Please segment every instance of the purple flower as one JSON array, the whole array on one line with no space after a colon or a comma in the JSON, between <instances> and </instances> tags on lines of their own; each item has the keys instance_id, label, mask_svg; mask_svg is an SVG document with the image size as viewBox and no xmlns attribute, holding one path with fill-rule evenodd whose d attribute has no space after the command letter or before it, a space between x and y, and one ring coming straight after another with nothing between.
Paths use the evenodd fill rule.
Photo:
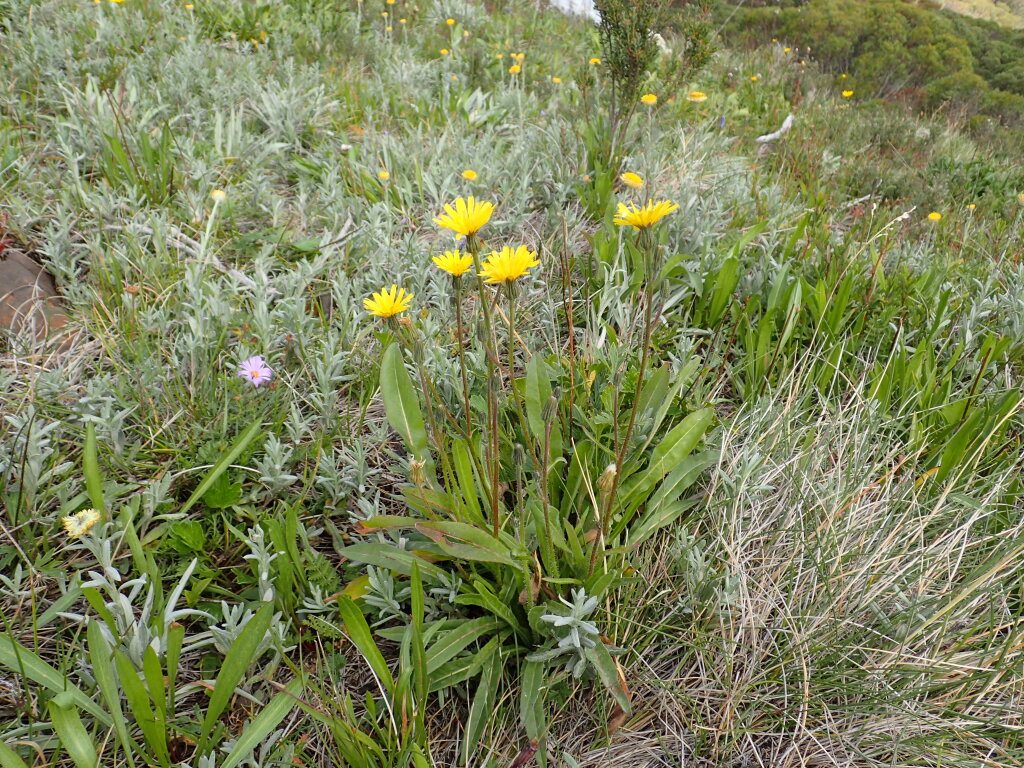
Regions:
<instances>
[{"instance_id":1,"label":"purple flower","mask_svg":"<svg viewBox=\"0 0 1024 768\"><path fill-rule=\"evenodd\" d=\"M724 128L726 124L726 116L722 115L719 120L719 124L720 128Z\"/></svg>"},{"instance_id":2,"label":"purple flower","mask_svg":"<svg viewBox=\"0 0 1024 768\"><path fill-rule=\"evenodd\" d=\"M257 355L249 358L240 364L237 375L242 377L251 382L256 387L258 387L272 378L272 372L261 356Z\"/></svg>"}]
</instances>

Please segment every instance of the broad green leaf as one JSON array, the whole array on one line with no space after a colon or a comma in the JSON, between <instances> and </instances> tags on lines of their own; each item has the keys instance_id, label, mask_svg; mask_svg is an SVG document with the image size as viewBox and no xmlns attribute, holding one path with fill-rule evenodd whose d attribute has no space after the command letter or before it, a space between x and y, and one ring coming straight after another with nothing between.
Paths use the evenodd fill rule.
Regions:
<instances>
[{"instance_id":1,"label":"broad green leaf","mask_svg":"<svg viewBox=\"0 0 1024 768\"><path fill-rule=\"evenodd\" d=\"M398 549L394 546L375 542L366 542L348 546L339 550L339 554L354 561L389 569L406 576L411 575L412 567L414 563L420 567L424 575L428 575L433 578L439 578L445 575L441 569L414 554Z\"/></svg>"},{"instance_id":2,"label":"broad green leaf","mask_svg":"<svg viewBox=\"0 0 1024 768\"><path fill-rule=\"evenodd\" d=\"M402 438L408 450L422 461L428 457L427 444L427 435L417 397L403 359L401 345L392 342L386 349L383 356L380 373L380 386L386 414L390 424Z\"/></svg>"},{"instance_id":3,"label":"broad green leaf","mask_svg":"<svg viewBox=\"0 0 1024 768\"><path fill-rule=\"evenodd\" d=\"M59 672L32 652L6 635L0 635L0 665L11 671L35 682L55 694L67 693L73 700L76 706L94 717L105 726L109 727L113 724L111 716L95 703L63 674Z\"/></svg>"},{"instance_id":4,"label":"broad green leaf","mask_svg":"<svg viewBox=\"0 0 1024 768\"><path fill-rule=\"evenodd\" d=\"M29 768L16 752L1 741L0 742L0 768Z\"/></svg>"},{"instance_id":5,"label":"broad green leaf","mask_svg":"<svg viewBox=\"0 0 1024 768\"><path fill-rule=\"evenodd\" d=\"M494 652L482 666L480 678L466 722L462 746L462 755L463 763L468 764L482 736L488 720L493 716L495 699L502 666L502 661L500 653Z\"/></svg>"},{"instance_id":6,"label":"broad green leaf","mask_svg":"<svg viewBox=\"0 0 1024 768\"><path fill-rule=\"evenodd\" d=\"M207 473L194 491L178 512L185 513L210 489L217 480L259 434L264 430L260 421L256 421L239 435L230 447Z\"/></svg>"},{"instance_id":7,"label":"broad green leaf","mask_svg":"<svg viewBox=\"0 0 1024 768\"><path fill-rule=\"evenodd\" d=\"M539 740L543 736L546 727L544 712L544 703L546 691L546 663L526 661L522 663L520 703L520 719L528 737Z\"/></svg>"},{"instance_id":8,"label":"broad green leaf","mask_svg":"<svg viewBox=\"0 0 1024 768\"><path fill-rule=\"evenodd\" d=\"M344 595L338 599L339 612L343 621L348 636L367 662L388 695L393 695L395 687L395 682L388 666L373 638L367 622L361 611L352 599Z\"/></svg>"},{"instance_id":9,"label":"broad green leaf","mask_svg":"<svg viewBox=\"0 0 1024 768\"><path fill-rule=\"evenodd\" d=\"M440 690L462 683L478 674L482 667L497 650L499 639L495 636L477 653L451 661L435 670L430 677L429 693L434 693Z\"/></svg>"},{"instance_id":10,"label":"broad green leaf","mask_svg":"<svg viewBox=\"0 0 1024 768\"><path fill-rule=\"evenodd\" d=\"M493 617L481 617L464 623L452 630L444 633L441 637L426 650L427 664L428 673L432 673L444 664L452 659L472 643L482 637L498 631L499 625Z\"/></svg>"},{"instance_id":11,"label":"broad green leaf","mask_svg":"<svg viewBox=\"0 0 1024 768\"><path fill-rule=\"evenodd\" d=\"M602 683L613 696L620 707L627 714L631 713L631 703L626 691L623 687L614 661L604 644L599 642L593 647L585 650L585 654L597 672Z\"/></svg>"},{"instance_id":12,"label":"broad green leaf","mask_svg":"<svg viewBox=\"0 0 1024 768\"><path fill-rule=\"evenodd\" d=\"M252 721L245 726L219 768L234 768L250 755L281 722L296 705L298 697L303 689L303 681L298 677L294 679L267 704Z\"/></svg>"},{"instance_id":13,"label":"broad green leaf","mask_svg":"<svg viewBox=\"0 0 1024 768\"><path fill-rule=\"evenodd\" d=\"M129 737L121 706L121 698L112 661L112 651L103 635L99 622L91 619L87 625L87 635L89 659L92 673L105 703L113 717L113 724L115 732L130 763L132 763L133 743Z\"/></svg>"},{"instance_id":14,"label":"broad green leaf","mask_svg":"<svg viewBox=\"0 0 1024 768\"><path fill-rule=\"evenodd\" d=\"M491 562L511 566L516 566L508 547L489 533L473 525L456 522L420 522L415 525L416 529L433 540L444 552L458 558L486 562Z\"/></svg>"},{"instance_id":15,"label":"broad green leaf","mask_svg":"<svg viewBox=\"0 0 1024 768\"><path fill-rule=\"evenodd\" d=\"M204 751L214 724L228 705L236 687L241 683L247 671L255 660L257 650L268 630L273 617L273 603L264 603L241 631L229 649L216 680L207 707L207 712L202 724L200 743L200 752Z\"/></svg>"},{"instance_id":16,"label":"broad green leaf","mask_svg":"<svg viewBox=\"0 0 1024 768\"><path fill-rule=\"evenodd\" d=\"M120 683L131 717L142 732L146 743L163 767L169 764L165 722L157 720L153 712L145 685L127 656L118 649L113 653Z\"/></svg>"},{"instance_id":17,"label":"broad green leaf","mask_svg":"<svg viewBox=\"0 0 1024 768\"><path fill-rule=\"evenodd\" d=\"M654 488L667 474L675 469L694 449L703 437L715 416L712 408L704 408L690 414L671 430L654 449L647 467L644 471L629 480L622 489L619 504L623 510L632 511L644 501Z\"/></svg>"},{"instance_id":18,"label":"broad green leaf","mask_svg":"<svg viewBox=\"0 0 1024 768\"><path fill-rule=\"evenodd\" d=\"M48 709L53 726L63 747L78 768L98 768L99 758L94 743L82 722L74 698L66 692L56 695L48 704Z\"/></svg>"}]
</instances>

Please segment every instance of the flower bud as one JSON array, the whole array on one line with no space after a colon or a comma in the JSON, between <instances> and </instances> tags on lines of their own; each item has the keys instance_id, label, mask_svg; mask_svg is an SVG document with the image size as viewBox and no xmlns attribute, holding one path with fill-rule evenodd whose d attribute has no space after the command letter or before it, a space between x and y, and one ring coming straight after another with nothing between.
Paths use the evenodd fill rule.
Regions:
<instances>
[{"instance_id":1,"label":"flower bud","mask_svg":"<svg viewBox=\"0 0 1024 768\"><path fill-rule=\"evenodd\" d=\"M425 462L410 457L409 466L409 473L410 479L418 488L425 488L427 481L425 470Z\"/></svg>"},{"instance_id":2,"label":"flower bud","mask_svg":"<svg viewBox=\"0 0 1024 768\"><path fill-rule=\"evenodd\" d=\"M617 465L613 462L607 466L598 479L597 484L600 490L606 493L610 491L614 484L617 473Z\"/></svg>"},{"instance_id":3,"label":"flower bud","mask_svg":"<svg viewBox=\"0 0 1024 768\"><path fill-rule=\"evenodd\" d=\"M542 410L542 421L546 424L550 423L557 415L560 398L558 394L553 394L546 401Z\"/></svg>"}]
</instances>

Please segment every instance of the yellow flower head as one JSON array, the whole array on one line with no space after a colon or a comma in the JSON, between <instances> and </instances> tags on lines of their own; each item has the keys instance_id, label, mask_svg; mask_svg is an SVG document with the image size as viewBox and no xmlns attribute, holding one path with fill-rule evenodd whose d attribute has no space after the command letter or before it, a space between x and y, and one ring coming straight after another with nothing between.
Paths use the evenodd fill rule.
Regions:
<instances>
[{"instance_id":1,"label":"yellow flower head","mask_svg":"<svg viewBox=\"0 0 1024 768\"><path fill-rule=\"evenodd\" d=\"M627 205L619 202L616 216L613 220L615 224L623 226L630 226L637 230L645 229L650 227L662 218L678 209L679 205L667 201L655 202L650 200L645 206L637 207L633 204Z\"/></svg>"},{"instance_id":2,"label":"yellow flower head","mask_svg":"<svg viewBox=\"0 0 1024 768\"><path fill-rule=\"evenodd\" d=\"M413 298L413 294L407 294L404 288L400 289L394 284L388 289L382 288L380 292L373 293L372 297L363 299L364 308L376 317L389 318L407 310Z\"/></svg>"},{"instance_id":3,"label":"yellow flower head","mask_svg":"<svg viewBox=\"0 0 1024 768\"><path fill-rule=\"evenodd\" d=\"M843 73L840 75L840 79L847 79L848 75L845 73Z\"/></svg>"},{"instance_id":4,"label":"yellow flower head","mask_svg":"<svg viewBox=\"0 0 1024 768\"><path fill-rule=\"evenodd\" d=\"M399 23L403 25L407 23L407 19L405 18L400 18L399 21Z\"/></svg>"},{"instance_id":5,"label":"yellow flower head","mask_svg":"<svg viewBox=\"0 0 1024 768\"><path fill-rule=\"evenodd\" d=\"M511 54L513 58L514 58L519 62L521 63L524 59L525 57L525 53L521 52L517 53Z\"/></svg>"},{"instance_id":6,"label":"yellow flower head","mask_svg":"<svg viewBox=\"0 0 1024 768\"><path fill-rule=\"evenodd\" d=\"M495 54L495 56L496 59L501 60L504 58L504 54L500 53Z\"/></svg>"},{"instance_id":7,"label":"yellow flower head","mask_svg":"<svg viewBox=\"0 0 1024 768\"><path fill-rule=\"evenodd\" d=\"M938 212L933 211L928 214L927 218L934 222L939 222L942 218L942 214Z\"/></svg>"},{"instance_id":8,"label":"yellow flower head","mask_svg":"<svg viewBox=\"0 0 1024 768\"><path fill-rule=\"evenodd\" d=\"M449 26L453 26L457 22L452 18L447 18L445 23Z\"/></svg>"},{"instance_id":9,"label":"yellow flower head","mask_svg":"<svg viewBox=\"0 0 1024 768\"><path fill-rule=\"evenodd\" d=\"M519 246L514 249L506 245L500 252L492 252L485 261L479 274L488 283L509 283L527 274L528 270L539 265L535 252L529 251L526 246Z\"/></svg>"},{"instance_id":10,"label":"yellow flower head","mask_svg":"<svg viewBox=\"0 0 1024 768\"><path fill-rule=\"evenodd\" d=\"M85 534L100 521L101 515L99 511L89 508L78 512L70 516L63 517L61 522L66 533L69 537L76 538Z\"/></svg>"},{"instance_id":11,"label":"yellow flower head","mask_svg":"<svg viewBox=\"0 0 1024 768\"><path fill-rule=\"evenodd\" d=\"M971 210L972 211L976 209L976 204L972 203L966 205L967 210Z\"/></svg>"},{"instance_id":12,"label":"yellow flower head","mask_svg":"<svg viewBox=\"0 0 1024 768\"><path fill-rule=\"evenodd\" d=\"M657 102L657 96L652 93L648 93L641 96L641 101L644 105L651 106L655 105Z\"/></svg>"},{"instance_id":13,"label":"yellow flower head","mask_svg":"<svg viewBox=\"0 0 1024 768\"><path fill-rule=\"evenodd\" d=\"M791 48L789 47L785 47L783 50L784 53L789 53L791 50Z\"/></svg>"},{"instance_id":14,"label":"yellow flower head","mask_svg":"<svg viewBox=\"0 0 1024 768\"><path fill-rule=\"evenodd\" d=\"M624 172L619 177L622 182L628 186L635 189L640 189L643 187L644 183L643 179L638 174L631 172Z\"/></svg>"},{"instance_id":15,"label":"yellow flower head","mask_svg":"<svg viewBox=\"0 0 1024 768\"><path fill-rule=\"evenodd\" d=\"M562 78L555 76L554 75L551 79L552 83L559 84L562 82Z\"/></svg>"},{"instance_id":16,"label":"yellow flower head","mask_svg":"<svg viewBox=\"0 0 1024 768\"><path fill-rule=\"evenodd\" d=\"M433 257L432 260L437 267L448 273L453 277L457 278L463 275L473 267L473 258L471 254L457 251L446 251L444 254Z\"/></svg>"},{"instance_id":17,"label":"yellow flower head","mask_svg":"<svg viewBox=\"0 0 1024 768\"><path fill-rule=\"evenodd\" d=\"M493 204L489 202L478 202L471 196L467 199L459 198L455 200L454 204L445 204L445 214L433 220L440 227L449 229L458 234L468 236L475 233L489 221L493 210Z\"/></svg>"},{"instance_id":18,"label":"yellow flower head","mask_svg":"<svg viewBox=\"0 0 1024 768\"><path fill-rule=\"evenodd\" d=\"M521 67L519 64L515 64L509 67L509 73L515 75L521 73Z\"/></svg>"},{"instance_id":19,"label":"yellow flower head","mask_svg":"<svg viewBox=\"0 0 1024 768\"><path fill-rule=\"evenodd\" d=\"M753 82L757 82L759 79L760 78L756 75L752 75L750 78L750 81Z\"/></svg>"},{"instance_id":20,"label":"yellow flower head","mask_svg":"<svg viewBox=\"0 0 1024 768\"><path fill-rule=\"evenodd\" d=\"M687 100L693 102L697 103L704 102L707 98L706 93L699 91L690 91L687 96Z\"/></svg>"},{"instance_id":21,"label":"yellow flower head","mask_svg":"<svg viewBox=\"0 0 1024 768\"><path fill-rule=\"evenodd\" d=\"M600 65L601 63L601 59L596 57L589 59L589 64L592 65Z\"/></svg>"},{"instance_id":22,"label":"yellow flower head","mask_svg":"<svg viewBox=\"0 0 1024 768\"><path fill-rule=\"evenodd\" d=\"M440 55L445 56L449 54L449 50L445 48L440 49Z\"/></svg>"},{"instance_id":23,"label":"yellow flower head","mask_svg":"<svg viewBox=\"0 0 1024 768\"><path fill-rule=\"evenodd\" d=\"M210 194L211 199L218 203L223 202L226 198L226 194L224 190L220 189L214 189Z\"/></svg>"},{"instance_id":24,"label":"yellow flower head","mask_svg":"<svg viewBox=\"0 0 1024 768\"><path fill-rule=\"evenodd\" d=\"M471 169L467 169L462 172L462 177L467 180L472 181L476 180L478 176L477 172Z\"/></svg>"},{"instance_id":25,"label":"yellow flower head","mask_svg":"<svg viewBox=\"0 0 1024 768\"><path fill-rule=\"evenodd\" d=\"M1024 192L1017 194L1017 196L1018 202L1023 205L1024 205Z\"/></svg>"},{"instance_id":26,"label":"yellow flower head","mask_svg":"<svg viewBox=\"0 0 1024 768\"><path fill-rule=\"evenodd\" d=\"M386 170L380 170L378 173L378 178L382 181L386 181L390 179L390 173Z\"/></svg>"},{"instance_id":27,"label":"yellow flower head","mask_svg":"<svg viewBox=\"0 0 1024 768\"><path fill-rule=\"evenodd\" d=\"M854 90L843 90L841 93L842 98L847 99L851 98L854 94Z\"/></svg>"},{"instance_id":28,"label":"yellow flower head","mask_svg":"<svg viewBox=\"0 0 1024 768\"><path fill-rule=\"evenodd\" d=\"M385 31L389 31L387 32L393 31L393 27L390 25L389 25L385 27Z\"/></svg>"}]
</instances>

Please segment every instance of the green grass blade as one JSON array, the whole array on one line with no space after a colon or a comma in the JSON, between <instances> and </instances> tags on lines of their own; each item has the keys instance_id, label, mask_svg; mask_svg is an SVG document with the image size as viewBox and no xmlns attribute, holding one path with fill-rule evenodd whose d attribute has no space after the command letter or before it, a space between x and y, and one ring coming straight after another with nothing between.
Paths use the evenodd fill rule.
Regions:
<instances>
[{"instance_id":1,"label":"green grass blade","mask_svg":"<svg viewBox=\"0 0 1024 768\"><path fill-rule=\"evenodd\" d=\"M101 474L99 469L96 430L94 422L87 422L85 443L82 458L82 467L86 488L93 508L101 512L105 511Z\"/></svg>"},{"instance_id":2,"label":"green grass blade","mask_svg":"<svg viewBox=\"0 0 1024 768\"><path fill-rule=\"evenodd\" d=\"M63 747L78 768L98 768L99 758L93 741L82 722L73 696L65 692L53 698L48 704L48 710L55 730Z\"/></svg>"},{"instance_id":3,"label":"green grass blade","mask_svg":"<svg viewBox=\"0 0 1024 768\"><path fill-rule=\"evenodd\" d=\"M273 615L273 605L265 602L245 626L229 649L217 678L207 706L207 711L202 724L199 748L200 753L205 752L213 726L226 708L235 689L242 681L244 676L254 660L257 649L269 628Z\"/></svg>"},{"instance_id":4,"label":"green grass blade","mask_svg":"<svg viewBox=\"0 0 1024 768\"><path fill-rule=\"evenodd\" d=\"M206 474L203 479L179 511L181 513L188 511L206 492L221 475L263 430L262 422L257 421L252 424L243 432L236 439L229 449Z\"/></svg>"},{"instance_id":5,"label":"green grass blade","mask_svg":"<svg viewBox=\"0 0 1024 768\"><path fill-rule=\"evenodd\" d=\"M282 691L278 693L242 731L219 768L236 768L280 723L297 704L297 699L304 686L303 679L296 677Z\"/></svg>"}]
</instances>

